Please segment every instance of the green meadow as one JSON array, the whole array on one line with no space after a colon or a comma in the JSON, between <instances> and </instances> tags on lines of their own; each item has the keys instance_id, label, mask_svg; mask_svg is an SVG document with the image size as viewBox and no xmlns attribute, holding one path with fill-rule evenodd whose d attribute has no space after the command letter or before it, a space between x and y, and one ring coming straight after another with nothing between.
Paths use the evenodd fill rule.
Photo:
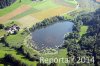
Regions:
<instances>
[{"instance_id":1,"label":"green meadow","mask_svg":"<svg viewBox=\"0 0 100 66\"><path fill-rule=\"evenodd\" d=\"M18 60L20 60L22 62L27 64L28 66L33 65L31 66L36 66L37 62L32 62L27 59L23 58L26 57L21 54L18 54L16 50L6 47L2 44L0 42L0 58L2 58L6 55L4 54L10 54ZM0 64L0 66L2 65L3 66L3 64Z\"/></svg>"},{"instance_id":2,"label":"green meadow","mask_svg":"<svg viewBox=\"0 0 100 66\"><path fill-rule=\"evenodd\" d=\"M45 1L36 3L34 2L29 4L27 4L31 6L31 9L28 10L18 15L17 15L11 19L18 19L25 16L30 14L39 12L45 10L52 8L59 7L61 5L55 4L52 0L49 0Z\"/></svg>"},{"instance_id":3,"label":"green meadow","mask_svg":"<svg viewBox=\"0 0 100 66\"><path fill-rule=\"evenodd\" d=\"M66 2L70 4L75 5L77 4L76 0L63 0Z\"/></svg>"},{"instance_id":4,"label":"green meadow","mask_svg":"<svg viewBox=\"0 0 100 66\"><path fill-rule=\"evenodd\" d=\"M81 29L80 33L79 31L80 36L84 35L87 31L88 27L89 26L82 26Z\"/></svg>"}]
</instances>

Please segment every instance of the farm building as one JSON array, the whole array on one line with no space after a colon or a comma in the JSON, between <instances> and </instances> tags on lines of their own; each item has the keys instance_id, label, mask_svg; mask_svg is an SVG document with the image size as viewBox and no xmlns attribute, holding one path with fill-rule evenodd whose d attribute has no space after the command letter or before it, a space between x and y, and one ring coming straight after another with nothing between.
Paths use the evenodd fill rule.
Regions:
<instances>
[{"instance_id":1,"label":"farm building","mask_svg":"<svg viewBox=\"0 0 100 66\"><path fill-rule=\"evenodd\" d=\"M7 33L12 34L13 34L18 31L19 31L20 27L15 24L14 25L6 29Z\"/></svg>"}]
</instances>

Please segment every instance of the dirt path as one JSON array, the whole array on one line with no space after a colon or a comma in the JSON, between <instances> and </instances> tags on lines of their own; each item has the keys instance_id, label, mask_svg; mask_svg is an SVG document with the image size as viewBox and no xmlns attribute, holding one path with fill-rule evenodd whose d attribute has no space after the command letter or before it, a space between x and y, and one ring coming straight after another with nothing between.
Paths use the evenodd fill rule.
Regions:
<instances>
[{"instance_id":1,"label":"dirt path","mask_svg":"<svg viewBox=\"0 0 100 66\"><path fill-rule=\"evenodd\" d=\"M10 13L8 13L8 14L1 17L0 18L0 23L2 23L16 16L17 15L22 13L30 9L32 7L27 5L23 5L21 6L15 10Z\"/></svg>"}]
</instances>

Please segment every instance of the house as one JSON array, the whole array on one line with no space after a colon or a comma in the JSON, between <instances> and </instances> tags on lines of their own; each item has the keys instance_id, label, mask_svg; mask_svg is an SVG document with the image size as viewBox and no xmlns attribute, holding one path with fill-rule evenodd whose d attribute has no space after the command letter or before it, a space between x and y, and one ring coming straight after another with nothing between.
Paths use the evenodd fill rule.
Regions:
<instances>
[{"instance_id":1,"label":"house","mask_svg":"<svg viewBox=\"0 0 100 66\"><path fill-rule=\"evenodd\" d=\"M19 31L20 27L15 24L14 25L10 27L6 30L8 32L6 33L13 34L14 34Z\"/></svg>"}]
</instances>

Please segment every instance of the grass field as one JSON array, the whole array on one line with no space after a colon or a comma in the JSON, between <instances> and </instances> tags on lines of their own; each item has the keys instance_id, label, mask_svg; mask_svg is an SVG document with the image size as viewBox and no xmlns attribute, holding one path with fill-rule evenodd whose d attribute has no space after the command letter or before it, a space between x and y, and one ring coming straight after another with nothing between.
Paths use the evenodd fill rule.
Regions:
<instances>
[{"instance_id":1,"label":"grass field","mask_svg":"<svg viewBox=\"0 0 100 66\"><path fill-rule=\"evenodd\" d=\"M20 61L25 63L29 66L36 66L37 62L33 61L35 62L32 62L27 59L25 59L23 55L17 53L17 51L13 49L6 47L4 47L4 45L0 43L0 58L2 58L6 55L4 54L9 54L13 55L13 58L14 56L17 60L21 60ZM0 64L0 66L2 65L4 64Z\"/></svg>"},{"instance_id":2,"label":"grass field","mask_svg":"<svg viewBox=\"0 0 100 66\"><path fill-rule=\"evenodd\" d=\"M70 11L70 10L73 10L73 8L70 8L71 7L59 6L54 8L50 8L45 10L39 11L34 13L34 12L32 14L29 15L21 18L23 18L17 19L17 22L23 23L24 24L24 27L27 27L27 25L31 24L30 25L35 24L36 22L38 22L46 18L53 17L53 16L61 15L62 14ZM29 24L26 24L27 22L31 22ZM41 14L42 16L40 16ZM35 19L35 20L34 19ZM25 24L26 24L26 25Z\"/></svg>"},{"instance_id":3,"label":"grass field","mask_svg":"<svg viewBox=\"0 0 100 66\"><path fill-rule=\"evenodd\" d=\"M79 31L80 36L81 37L76 40L78 42L85 33L86 35L88 28L88 26L83 26L85 25L81 26L80 33Z\"/></svg>"},{"instance_id":4,"label":"grass field","mask_svg":"<svg viewBox=\"0 0 100 66\"><path fill-rule=\"evenodd\" d=\"M81 36L85 34L87 32L88 26L82 26L81 29L80 34L79 32L80 36Z\"/></svg>"},{"instance_id":5,"label":"grass field","mask_svg":"<svg viewBox=\"0 0 100 66\"><path fill-rule=\"evenodd\" d=\"M10 6L3 9L0 9L0 16L3 16L11 12L19 7L24 4L30 4L32 2L29 0L24 0L20 3L19 4L19 0L17 0L15 3Z\"/></svg>"},{"instance_id":6,"label":"grass field","mask_svg":"<svg viewBox=\"0 0 100 66\"><path fill-rule=\"evenodd\" d=\"M63 6L58 7L54 8L53 8L42 11L37 13L34 13L31 15L38 19L43 20L45 18L54 17L52 16L60 15L69 11L73 9L72 8ZM41 15L43 16L38 16Z\"/></svg>"},{"instance_id":7,"label":"grass field","mask_svg":"<svg viewBox=\"0 0 100 66\"><path fill-rule=\"evenodd\" d=\"M58 7L60 5L55 4L52 0L48 0L46 1L45 1L37 3L33 3L29 4L32 8L29 10L25 11L25 12L18 15L13 18L13 19L17 19L25 16L30 14L39 12L43 10L46 10L52 8Z\"/></svg>"},{"instance_id":8,"label":"grass field","mask_svg":"<svg viewBox=\"0 0 100 66\"><path fill-rule=\"evenodd\" d=\"M33 2L29 0L21 1L23 2L19 3L19 0L16 1L16 2L9 7L7 7L3 9L0 10L1 15L0 13L1 18L0 16L1 21L0 21L1 23L5 23L14 20L12 21L16 21L22 24L23 27L27 27L33 24L35 24L35 23L44 19L47 18L54 16L63 14L68 12L74 9L75 5L74 4L74 7L72 3L77 1L72 0L74 1L70 1L70 3L69 4L69 0L63 1L65 0L60 1L62 0L46 0L37 2ZM27 18L28 16L28 20ZM29 23L30 21L30 25Z\"/></svg>"},{"instance_id":9,"label":"grass field","mask_svg":"<svg viewBox=\"0 0 100 66\"><path fill-rule=\"evenodd\" d=\"M57 59L63 58L67 58L67 49L66 48L64 49L59 49L58 53L56 54L42 54L42 57L47 58L59 58ZM61 62L56 64L58 65L56 66L66 66L66 64Z\"/></svg>"},{"instance_id":10,"label":"grass field","mask_svg":"<svg viewBox=\"0 0 100 66\"><path fill-rule=\"evenodd\" d=\"M7 43L10 44L11 47L18 47L22 45L25 37L29 34L21 32L17 32L19 33L15 35L11 35L6 38ZM23 34L22 35L22 33L23 33ZM17 40L17 41L16 42L16 40Z\"/></svg>"},{"instance_id":11,"label":"grass field","mask_svg":"<svg viewBox=\"0 0 100 66\"><path fill-rule=\"evenodd\" d=\"M1 17L0 16L1 22L0 20L1 23L6 21L16 16L17 15L22 13L30 9L31 7L27 5L23 5L21 6L15 10L10 13L8 13L8 14Z\"/></svg>"},{"instance_id":12,"label":"grass field","mask_svg":"<svg viewBox=\"0 0 100 66\"><path fill-rule=\"evenodd\" d=\"M0 37L4 35L5 33L6 35L6 31L5 30L1 30L0 28Z\"/></svg>"},{"instance_id":13,"label":"grass field","mask_svg":"<svg viewBox=\"0 0 100 66\"><path fill-rule=\"evenodd\" d=\"M58 55L59 58L67 58L67 49L60 49ZM66 66L66 64L64 63L58 63L58 66Z\"/></svg>"},{"instance_id":14,"label":"grass field","mask_svg":"<svg viewBox=\"0 0 100 66\"><path fill-rule=\"evenodd\" d=\"M73 5L76 5L78 3L74 0L63 0L66 2Z\"/></svg>"},{"instance_id":15,"label":"grass field","mask_svg":"<svg viewBox=\"0 0 100 66\"><path fill-rule=\"evenodd\" d=\"M0 58L2 58L6 55L4 54L9 54L13 55L13 58L14 56L17 60L21 60L20 61L25 63L29 66L36 66L37 62L36 61L32 62L25 58L24 57L22 54L18 54L17 51L8 47L5 47L1 42L0 44ZM39 54L46 58L67 58L67 50L65 49L60 49L58 52L58 54L51 54L53 55L47 54ZM64 63L57 63L58 66L66 66L66 64ZM33 52L32 51L32 53L33 53ZM2 65L3 65L3 64L2 63Z\"/></svg>"}]
</instances>

